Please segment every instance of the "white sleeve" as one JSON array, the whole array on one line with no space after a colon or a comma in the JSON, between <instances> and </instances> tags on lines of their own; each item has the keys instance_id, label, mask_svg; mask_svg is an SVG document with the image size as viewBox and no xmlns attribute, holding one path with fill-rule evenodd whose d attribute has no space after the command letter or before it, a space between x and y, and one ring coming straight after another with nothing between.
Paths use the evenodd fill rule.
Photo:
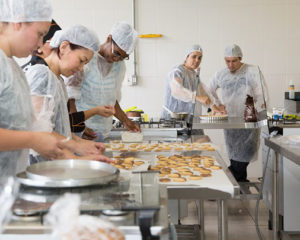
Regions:
<instances>
[{"instance_id":1,"label":"white sleeve","mask_svg":"<svg viewBox=\"0 0 300 240\"><path fill-rule=\"evenodd\" d=\"M64 80L66 87L69 99L80 99L81 97L81 88L83 80L83 72L78 72L72 76L68 78L64 78Z\"/></svg>"},{"instance_id":2,"label":"white sleeve","mask_svg":"<svg viewBox=\"0 0 300 240\"><path fill-rule=\"evenodd\" d=\"M54 125L52 121L54 114L54 109L55 105L54 100L54 94L56 90L55 84L53 84L52 77L53 77L48 67L38 64L29 68L25 74L27 78L30 87L32 103L34 108L34 112L35 120L33 124L32 131L39 131L52 132Z\"/></svg>"},{"instance_id":3,"label":"white sleeve","mask_svg":"<svg viewBox=\"0 0 300 240\"><path fill-rule=\"evenodd\" d=\"M211 78L208 90L208 92L213 98L214 99L210 99L218 106L222 104L217 94L217 92L216 92L219 87L218 84L218 77L216 72L212 78Z\"/></svg>"},{"instance_id":4,"label":"white sleeve","mask_svg":"<svg viewBox=\"0 0 300 240\"><path fill-rule=\"evenodd\" d=\"M124 62L120 62L120 66L119 73L116 80L116 97L118 102L122 101L121 100L122 95L121 92L122 84L124 80L125 76L126 68L126 66Z\"/></svg>"},{"instance_id":5,"label":"white sleeve","mask_svg":"<svg viewBox=\"0 0 300 240\"><path fill-rule=\"evenodd\" d=\"M195 102L196 92L197 91L191 91L188 89L183 87L181 79L177 78L172 78L169 83L170 85L171 93L173 97L184 102Z\"/></svg>"}]
</instances>

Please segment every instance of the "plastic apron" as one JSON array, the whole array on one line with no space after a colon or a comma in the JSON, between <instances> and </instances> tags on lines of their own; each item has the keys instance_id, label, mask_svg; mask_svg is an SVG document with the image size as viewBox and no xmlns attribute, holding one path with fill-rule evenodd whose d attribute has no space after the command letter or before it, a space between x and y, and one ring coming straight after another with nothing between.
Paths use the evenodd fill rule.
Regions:
<instances>
[{"instance_id":1,"label":"plastic apron","mask_svg":"<svg viewBox=\"0 0 300 240\"><path fill-rule=\"evenodd\" d=\"M83 75L83 79L81 89L81 95L80 99L76 99L76 107L78 111L84 111L92 108L97 106L110 105L114 106L117 99L118 101L117 91L120 87L121 82L125 72L125 66L124 62L116 62L112 64L108 63L103 57L96 53L89 63L85 66ZM107 118L97 115L87 120L85 123L87 127L92 129L97 133L95 134L102 135L104 139L109 136L112 126L112 117Z\"/></svg>"},{"instance_id":2,"label":"plastic apron","mask_svg":"<svg viewBox=\"0 0 300 240\"><path fill-rule=\"evenodd\" d=\"M258 112L263 110L264 99L263 98L261 76L262 76L258 67L245 64L236 73L232 74L227 68L217 73L211 81L211 87L214 92L217 88L221 88L221 101L226 107L229 117L238 117L243 118L244 116L245 102L247 94L254 97L255 107ZM224 132L227 151L230 159L242 162L250 162L255 156L259 147L260 139L260 129L226 129Z\"/></svg>"},{"instance_id":3,"label":"plastic apron","mask_svg":"<svg viewBox=\"0 0 300 240\"><path fill-rule=\"evenodd\" d=\"M36 122L33 126L33 131L45 131L50 132L54 131L66 137L70 137L72 136L70 127L68 110L67 107L67 102L68 98L66 90L63 79L59 78L46 66L42 64L36 64L36 65L29 67L26 72L26 76L28 80L30 87L31 91L31 95L43 98L43 105L40 111L35 110L35 114ZM31 164L35 162L45 161L49 159L47 159L39 155L38 155L33 158L31 156Z\"/></svg>"},{"instance_id":4,"label":"plastic apron","mask_svg":"<svg viewBox=\"0 0 300 240\"><path fill-rule=\"evenodd\" d=\"M33 110L30 97L30 92L26 78L22 70L14 60L8 57L0 49L0 124L0 128L15 130L30 130L33 120ZM13 151L4 151L0 152L0 164L1 178L6 178L6 176L13 175L18 172L24 171L28 161L28 150L17 150Z\"/></svg>"}]
</instances>

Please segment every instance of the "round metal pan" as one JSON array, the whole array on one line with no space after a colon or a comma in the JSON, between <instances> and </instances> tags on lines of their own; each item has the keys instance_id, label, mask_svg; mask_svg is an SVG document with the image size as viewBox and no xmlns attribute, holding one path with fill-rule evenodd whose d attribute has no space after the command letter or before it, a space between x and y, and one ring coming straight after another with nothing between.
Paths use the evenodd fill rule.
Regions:
<instances>
[{"instance_id":1,"label":"round metal pan","mask_svg":"<svg viewBox=\"0 0 300 240\"><path fill-rule=\"evenodd\" d=\"M60 187L60 188L88 186L93 185L103 185L108 183L116 179L119 174L119 170L111 165L102 162L87 160L75 160L59 160L43 162L37 163L32 165L27 168L25 177L23 173L17 175L20 182L25 185L37 187L47 187L51 188Z\"/></svg>"}]
</instances>

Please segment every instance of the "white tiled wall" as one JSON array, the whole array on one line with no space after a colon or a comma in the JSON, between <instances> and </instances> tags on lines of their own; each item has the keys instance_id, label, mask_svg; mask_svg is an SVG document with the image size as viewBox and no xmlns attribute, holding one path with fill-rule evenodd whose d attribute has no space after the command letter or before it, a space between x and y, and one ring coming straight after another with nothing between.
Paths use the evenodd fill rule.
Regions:
<instances>
[{"instance_id":1,"label":"white tiled wall","mask_svg":"<svg viewBox=\"0 0 300 240\"><path fill-rule=\"evenodd\" d=\"M204 57L201 66L201 77L206 84L214 72L224 67L223 52L226 45L236 43L240 45L244 53L244 61L253 64L258 64L264 73L269 89L271 106L283 106L283 92L287 90L289 80L293 79L296 85L296 90L300 90L300 4L300 0L150 0L136 0L137 6L136 15L137 29L141 34L158 33L165 35L161 38L151 39L140 39L137 48L137 62L138 86L129 86L124 83L121 105L125 108L132 106L138 106L151 116L156 117L160 115L166 77L167 73L173 66L182 62L185 50L190 44L198 43L203 47ZM54 17L62 27L80 23L94 29L103 43L113 23L119 20L132 21L131 9L132 5L132 0L71 0L52 0L54 7ZM224 149L222 132L216 130L207 131L220 145ZM255 162L250 169L250 175L255 176L261 175L257 168L261 166ZM132 69L129 62L128 69Z\"/></svg>"}]
</instances>

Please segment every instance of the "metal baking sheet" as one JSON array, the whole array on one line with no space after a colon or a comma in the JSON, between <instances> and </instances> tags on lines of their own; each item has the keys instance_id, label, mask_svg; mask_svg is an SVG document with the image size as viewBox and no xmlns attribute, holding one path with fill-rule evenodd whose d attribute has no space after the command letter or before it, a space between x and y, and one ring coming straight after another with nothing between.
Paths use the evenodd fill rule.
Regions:
<instances>
[{"instance_id":1,"label":"metal baking sheet","mask_svg":"<svg viewBox=\"0 0 300 240\"><path fill-rule=\"evenodd\" d=\"M59 160L43 162L32 165L27 168L25 175L22 173L18 174L17 176L20 182L25 185L37 187L77 187L95 185L101 185L106 184L116 179L119 174L119 170L109 164L101 162L88 160L72 160Z\"/></svg>"}]
</instances>

